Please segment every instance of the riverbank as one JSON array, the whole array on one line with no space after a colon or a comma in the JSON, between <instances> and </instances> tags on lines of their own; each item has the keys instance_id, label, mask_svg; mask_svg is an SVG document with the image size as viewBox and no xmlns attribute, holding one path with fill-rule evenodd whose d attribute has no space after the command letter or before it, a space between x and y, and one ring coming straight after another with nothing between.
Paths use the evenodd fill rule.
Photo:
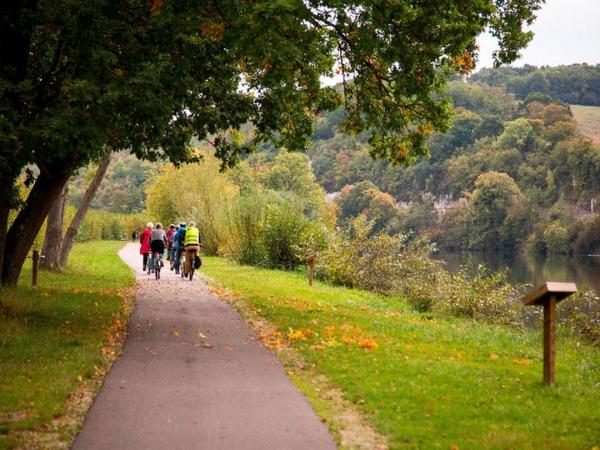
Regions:
<instances>
[{"instance_id":1,"label":"riverbank","mask_svg":"<svg viewBox=\"0 0 600 450\"><path fill-rule=\"evenodd\" d=\"M131 305L131 295L125 289L133 285L134 279L129 269L116 254L123 242L103 241L79 244L74 247L70 265L64 273L40 272L39 287L35 290L28 286L31 276L30 267L26 266L17 288L1 290L0 326L0 449L16 448L67 448L81 423L95 391L99 388L104 375L120 350Z\"/></svg>"},{"instance_id":2,"label":"riverbank","mask_svg":"<svg viewBox=\"0 0 600 450\"><path fill-rule=\"evenodd\" d=\"M600 353L594 348L560 333L558 339L558 383L555 389L547 389L541 384L542 366L541 337L539 333L415 311L402 299L394 299L363 291L343 288L317 282L311 289L301 273L274 271L234 265L220 258L206 258L203 272L234 294L228 297L247 306L274 326L274 332L259 336L271 347L289 346L298 351L312 370L327 377L368 419L377 430L386 436L392 448L591 448L600 443L600 412L597 408L600 398L596 387L600 381ZM299 387L315 402L321 401L318 388L299 382ZM297 367L288 367L293 374L304 369Z\"/></svg>"}]
</instances>

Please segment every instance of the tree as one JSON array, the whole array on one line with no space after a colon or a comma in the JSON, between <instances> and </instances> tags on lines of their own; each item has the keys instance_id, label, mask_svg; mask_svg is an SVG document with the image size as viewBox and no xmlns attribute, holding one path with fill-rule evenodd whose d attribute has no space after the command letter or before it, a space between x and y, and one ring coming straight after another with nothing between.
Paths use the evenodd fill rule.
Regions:
<instances>
[{"instance_id":1,"label":"tree","mask_svg":"<svg viewBox=\"0 0 600 450\"><path fill-rule=\"evenodd\" d=\"M476 248L500 248L502 243L501 234L501 228L510 213L519 203L523 202L524 198L518 186L510 176L505 173L490 171L479 176L475 183L475 188L470 196L469 203L471 214L471 234L472 246Z\"/></svg>"},{"instance_id":2,"label":"tree","mask_svg":"<svg viewBox=\"0 0 600 450\"><path fill-rule=\"evenodd\" d=\"M450 112L448 102L437 95L443 87L447 71L469 71L473 66L477 37L488 25L501 44L495 56L498 63L513 61L532 36L522 26L530 23L543 0L474 0L417 4L408 0L367 2L312 0L302 2L229 0L224 2L144 0L90 0L83 3L66 0L8 0L0 3L0 248L1 283L15 284L30 246L72 172L101 155L107 145L116 149L130 148L138 158L168 159L177 164L198 159L187 147L191 137L212 140L223 165L231 165L256 142L270 140L291 149L303 148L311 133L313 113L338 106L339 97L333 88L321 87L320 76L331 75L335 63L344 76L345 130L355 131L371 130L372 153L400 164L426 152L425 137L435 129L446 129ZM33 185L26 202L18 206L15 184L23 169L33 163L39 168L39 176L27 178ZM253 121L256 133L250 143L242 145L223 132ZM7 233L8 211L19 206L19 212ZM10 254L11 264L1 264Z\"/></svg>"}]
</instances>

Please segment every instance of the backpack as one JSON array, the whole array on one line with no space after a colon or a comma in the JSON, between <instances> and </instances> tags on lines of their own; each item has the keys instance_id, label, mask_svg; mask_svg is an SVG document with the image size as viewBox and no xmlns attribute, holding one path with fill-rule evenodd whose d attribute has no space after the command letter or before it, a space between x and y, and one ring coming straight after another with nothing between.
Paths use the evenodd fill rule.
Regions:
<instances>
[{"instance_id":1,"label":"backpack","mask_svg":"<svg viewBox=\"0 0 600 450\"><path fill-rule=\"evenodd\" d=\"M185 243L185 239L186 231L185 229L178 231L178 238L177 242L179 246L183 247Z\"/></svg>"},{"instance_id":2,"label":"backpack","mask_svg":"<svg viewBox=\"0 0 600 450\"><path fill-rule=\"evenodd\" d=\"M199 269L201 267L202 263L202 261L199 255L195 255L194 267L195 269Z\"/></svg>"}]
</instances>

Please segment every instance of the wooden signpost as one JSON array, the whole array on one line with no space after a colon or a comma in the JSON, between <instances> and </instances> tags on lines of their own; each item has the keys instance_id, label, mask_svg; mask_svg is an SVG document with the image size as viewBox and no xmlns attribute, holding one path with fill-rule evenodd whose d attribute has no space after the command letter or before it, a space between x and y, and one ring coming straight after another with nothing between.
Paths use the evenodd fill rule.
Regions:
<instances>
[{"instance_id":1,"label":"wooden signpost","mask_svg":"<svg viewBox=\"0 0 600 450\"><path fill-rule=\"evenodd\" d=\"M544 309L544 383L549 386L553 386L555 382L555 340L556 318L556 304L578 291L575 283L555 282L546 282L525 295L522 300L525 305L543 305Z\"/></svg>"}]
</instances>

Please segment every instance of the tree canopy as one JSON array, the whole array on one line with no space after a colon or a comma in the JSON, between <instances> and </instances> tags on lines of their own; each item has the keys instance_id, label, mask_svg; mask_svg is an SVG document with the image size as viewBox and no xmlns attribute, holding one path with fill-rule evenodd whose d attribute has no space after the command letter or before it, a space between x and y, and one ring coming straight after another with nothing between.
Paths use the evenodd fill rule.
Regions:
<instances>
[{"instance_id":1,"label":"tree canopy","mask_svg":"<svg viewBox=\"0 0 600 450\"><path fill-rule=\"evenodd\" d=\"M336 107L342 99L333 88L321 86L320 77L338 72L344 77L345 129L353 132L369 130L373 153L401 164L425 153L425 137L436 129L447 129L450 109L447 101L438 95L449 71L470 71L476 53L475 38L488 26L501 44L495 58L498 63L512 61L532 36L522 28L531 21L543 0L468 0L463 2L318 0L294 1L284 0L242 1L91 0L84 2L69 0L7 0L0 5L0 182L0 254L10 254L14 264L2 268L3 283L15 283L23 261L51 205L73 171L109 149L130 149L136 156L153 160L163 158L178 164L197 159L187 146L192 137L211 140L223 165L233 165L240 154L259 141L269 140L293 150L304 147L311 133L313 113ZM27 177L33 188L5 238L9 209L16 207L15 182L25 167L35 164L40 175ZM248 122L254 123L255 135L250 143L241 143L231 131Z\"/></svg>"}]
</instances>

